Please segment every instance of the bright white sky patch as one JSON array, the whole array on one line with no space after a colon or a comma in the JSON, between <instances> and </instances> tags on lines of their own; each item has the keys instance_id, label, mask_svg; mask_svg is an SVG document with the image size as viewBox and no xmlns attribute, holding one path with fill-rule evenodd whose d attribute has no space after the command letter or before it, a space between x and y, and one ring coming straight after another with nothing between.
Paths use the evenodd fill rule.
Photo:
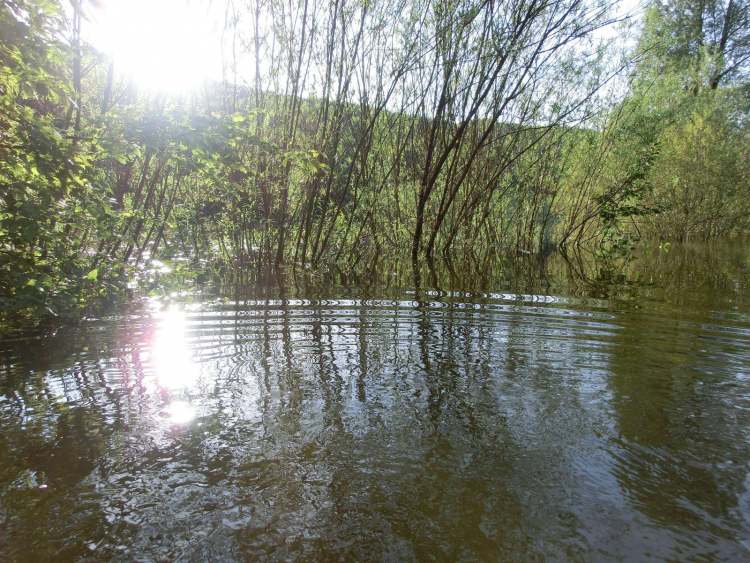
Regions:
<instances>
[{"instance_id":1,"label":"bright white sky patch","mask_svg":"<svg viewBox=\"0 0 750 563\"><path fill-rule=\"evenodd\" d=\"M225 62L221 49L226 3L220 0L90 0L85 3L87 20L83 24L83 35L94 47L114 58L116 75L130 78L141 90L152 93L182 94L195 90L207 81L221 81ZM639 21L643 11L642 0L622 0L614 3L613 17L627 17ZM616 41L622 38L623 29L617 25L596 31L595 38ZM238 62L239 79L249 80L254 71L248 58L248 65Z\"/></svg>"},{"instance_id":2,"label":"bright white sky patch","mask_svg":"<svg viewBox=\"0 0 750 563\"><path fill-rule=\"evenodd\" d=\"M87 15L89 19L83 23L83 32L87 40L99 50L113 57L117 74L129 77L142 89L152 92L181 93L195 89L207 80L217 80L221 79L222 61L220 44L221 30L219 26L222 22L208 2L199 0L102 0L88 10Z\"/></svg>"}]
</instances>

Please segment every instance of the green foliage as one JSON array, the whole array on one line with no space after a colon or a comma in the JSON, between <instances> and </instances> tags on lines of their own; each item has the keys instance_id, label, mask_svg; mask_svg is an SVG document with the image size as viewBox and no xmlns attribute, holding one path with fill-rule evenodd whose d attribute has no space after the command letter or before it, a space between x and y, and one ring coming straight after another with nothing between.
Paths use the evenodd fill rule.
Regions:
<instances>
[{"instance_id":1,"label":"green foliage","mask_svg":"<svg viewBox=\"0 0 750 563\"><path fill-rule=\"evenodd\" d=\"M750 195L748 159L748 106L741 81L745 70L738 61L745 56L747 32L740 24L744 17L737 10L744 2L730 3L731 9L722 3L674 0L654 4L647 12L638 51L641 58L631 84L631 91L622 108L627 117L616 125L621 138L616 167L630 172L635 181L622 207L607 212L624 216L641 215L635 230L663 239L709 238L733 234L747 229Z\"/></svg>"},{"instance_id":2,"label":"green foliage","mask_svg":"<svg viewBox=\"0 0 750 563\"><path fill-rule=\"evenodd\" d=\"M594 91L605 72L604 55L588 56L579 48L554 53L534 46L543 29L554 28L560 46L579 33L585 4L548 3L521 19L522 9L495 15L489 3L429 2L430 11L410 3L406 19L390 12L388 2L345 2L337 21L320 12L306 42L300 43L296 18L279 21L271 31L279 42L269 80L286 79L271 86L218 85L188 101L139 96L131 86L114 80L110 63L70 33L71 9L56 1L14 0L0 2L0 324L37 322L51 316L74 318L127 294L136 280L158 293L155 259L168 260L181 279L192 280L195 269L218 265L225 270L335 267L366 271L409 252L469 256L482 261L496 254L545 252L559 245L592 244L599 255L619 260L642 238L687 239L729 235L750 229L750 137L744 13L719 2L680 0L654 3L648 10L626 96L617 102L592 96L574 100L577 90ZM299 81L325 69L322 92ZM378 52L378 69L358 66ZM391 22L396 38L392 46L384 30ZM546 25L555 13L567 15L553 26ZM257 4L258 10L273 10L275 5Z\"/></svg>"},{"instance_id":3,"label":"green foliage","mask_svg":"<svg viewBox=\"0 0 750 563\"><path fill-rule=\"evenodd\" d=\"M5 3L0 8L0 26L4 40L0 47L0 128L3 132L0 147L0 202L0 304L4 314L31 314L41 309L55 314L76 306L76 288L80 283L76 278L82 267L80 256L70 251L70 237L81 228L80 220L88 204L86 195L88 180L86 173L91 161L90 153L71 135L64 115L71 92L61 67L67 50L56 38L63 21L54 4L17 2L15 14ZM20 10L29 15L24 21L17 17Z\"/></svg>"},{"instance_id":4,"label":"green foliage","mask_svg":"<svg viewBox=\"0 0 750 563\"><path fill-rule=\"evenodd\" d=\"M652 227L662 238L689 240L694 238L705 239L742 232L750 226L750 163L748 156L750 137L746 128L739 126L732 118L732 103L720 91L697 98L691 111L662 131L660 138L660 154L650 173L649 179L654 188L652 200L663 211Z\"/></svg>"}]
</instances>

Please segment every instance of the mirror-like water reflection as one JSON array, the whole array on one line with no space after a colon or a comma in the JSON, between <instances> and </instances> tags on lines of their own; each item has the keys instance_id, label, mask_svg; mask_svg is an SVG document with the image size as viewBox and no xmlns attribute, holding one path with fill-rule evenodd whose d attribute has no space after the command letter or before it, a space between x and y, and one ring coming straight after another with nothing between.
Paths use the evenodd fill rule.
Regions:
<instances>
[{"instance_id":1,"label":"mirror-like water reflection","mask_svg":"<svg viewBox=\"0 0 750 563\"><path fill-rule=\"evenodd\" d=\"M13 560L64 559L369 559L690 558L742 559L750 557L750 294L745 275L748 254L738 254L743 261L724 271L730 289L677 276L685 286L680 300L665 291L627 302L536 293L390 290L376 297L329 291L326 295L160 303L131 315L89 322L46 339L17 339L3 344L0 382L0 558Z\"/></svg>"}]
</instances>

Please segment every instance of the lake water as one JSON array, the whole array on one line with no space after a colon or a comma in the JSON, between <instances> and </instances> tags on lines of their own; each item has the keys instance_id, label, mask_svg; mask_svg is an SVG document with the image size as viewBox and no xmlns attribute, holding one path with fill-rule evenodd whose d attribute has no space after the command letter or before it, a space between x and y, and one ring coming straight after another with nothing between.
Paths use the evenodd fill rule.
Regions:
<instances>
[{"instance_id":1,"label":"lake water","mask_svg":"<svg viewBox=\"0 0 750 563\"><path fill-rule=\"evenodd\" d=\"M750 245L738 244L648 250L620 269L574 260L485 269L476 276L424 276L419 288L397 275L365 289L331 283L288 289L250 289L225 298L205 294L152 300L122 316L87 321L45 337L17 336L0 344L0 560L212 560L303 559L308 560L745 559L750 559Z\"/></svg>"}]
</instances>

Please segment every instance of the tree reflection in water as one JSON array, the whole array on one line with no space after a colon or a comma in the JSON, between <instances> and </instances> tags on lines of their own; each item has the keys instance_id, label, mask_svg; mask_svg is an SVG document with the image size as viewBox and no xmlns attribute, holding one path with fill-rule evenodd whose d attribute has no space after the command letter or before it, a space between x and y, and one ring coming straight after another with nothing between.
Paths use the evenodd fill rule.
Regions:
<instances>
[{"instance_id":1,"label":"tree reflection in water","mask_svg":"<svg viewBox=\"0 0 750 563\"><path fill-rule=\"evenodd\" d=\"M217 558L470 559L620 557L743 558L750 533L747 484L750 461L750 319L746 250L703 269L683 269L696 255L646 256L637 280L624 265L628 286L601 288L592 276L563 291L565 266L499 291L463 291L438 276L439 288L389 288L367 292L337 287L267 292L234 300L199 300L82 324L46 339L4 342L0 374L0 552L6 558ZM683 287L681 296L670 295L669 287Z\"/></svg>"}]
</instances>

